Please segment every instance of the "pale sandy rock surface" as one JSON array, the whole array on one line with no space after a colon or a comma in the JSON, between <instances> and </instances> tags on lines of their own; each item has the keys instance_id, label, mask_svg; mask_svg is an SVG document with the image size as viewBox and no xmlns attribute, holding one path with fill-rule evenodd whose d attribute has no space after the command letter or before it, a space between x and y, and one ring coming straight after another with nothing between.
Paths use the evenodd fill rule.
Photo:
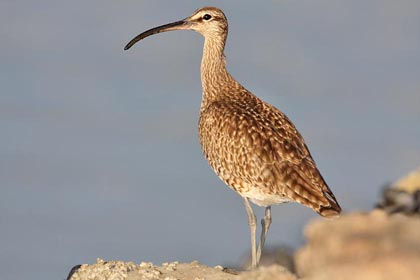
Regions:
<instances>
[{"instance_id":1,"label":"pale sandy rock surface","mask_svg":"<svg viewBox=\"0 0 420 280\"><path fill-rule=\"evenodd\" d=\"M153 265L152 263L143 262L138 265L132 262L110 261L105 261L99 258L96 263L90 265L86 264L82 265L75 270L68 280L220 280L296 280L295 276L289 272L286 268L279 266L275 266L265 267L255 271L249 272L226 272L222 266L210 267L206 266L195 261L190 263L177 263L179 262L164 263L160 266Z\"/></svg>"},{"instance_id":2,"label":"pale sandy rock surface","mask_svg":"<svg viewBox=\"0 0 420 280\"><path fill-rule=\"evenodd\" d=\"M398 180L394 183L393 182L392 187L409 192L409 193L413 193L419 190L420 190L420 168L418 168L407 175Z\"/></svg>"},{"instance_id":3,"label":"pale sandy rock surface","mask_svg":"<svg viewBox=\"0 0 420 280\"><path fill-rule=\"evenodd\" d=\"M381 197L379 203L375 206L378 208L383 209L389 213L404 213L408 215L420 215L420 168L411 172L407 175L395 182L387 186L384 190Z\"/></svg>"},{"instance_id":4,"label":"pale sandy rock surface","mask_svg":"<svg viewBox=\"0 0 420 280\"><path fill-rule=\"evenodd\" d=\"M177 263L179 262L164 263L160 266L156 266L149 262L143 262L139 264L136 264L132 262L110 261L103 261L102 259L98 259L96 263L90 265L84 264L73 274L69 280L152 280L174 280L178 279L181 280L185 279L198 280L204 279L203 276L210 280L217 279L224 279L228 280L233 279L234 275L222 271L223 268L219 267L213 268L202 265L197 262L187 263Z\"/></svg>"},{"instance_id":5,"label":"pale sandy rock surface","mask_svg":"<svg viewBox=\"0 0 420 280\"><path fill-rule=\"evenodd\" d=\"M345 215L341 218L334 220L318 220L308 225L305 231L308 244L299 250L296 255L296 267L299 275L305 279L317 280L326 279L355 279L362 280L366 279L373 280L400 279L409 280L420 279L420 219L416 216L408 217L401 214L389 215L379 209L369 213L356 213Z\"/></svg>"},{"instance_id":6,"label":"pale sandy rock surface","mask_svg":"<svg viewBox=\"0 0 420 280\"><path fill-rule=\"evenodd\" d=\"M236 276L232 274L224 272L222 267L209 267L204 265L197 262L187 263L180 263L175 262L171 263L165 263L158 267L152 265L149 269L154 270L154 278L149 278L145 275L145 271L138 271L130 273L127 280L159 279L168 280L202 280L206 279L210 280L223 279L227 280L236 279Z\"/></svg>"}]
</instances>

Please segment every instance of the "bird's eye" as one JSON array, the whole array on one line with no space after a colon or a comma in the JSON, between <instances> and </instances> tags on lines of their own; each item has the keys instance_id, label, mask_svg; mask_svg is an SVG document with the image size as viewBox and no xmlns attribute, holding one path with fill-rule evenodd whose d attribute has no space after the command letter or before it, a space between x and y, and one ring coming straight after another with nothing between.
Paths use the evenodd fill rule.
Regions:
<instances>
[{"instance_id":1,"label":"bird's eye","mask_svg":"<svg viewBox=\"0 0 420 280\"><path fill-rule=\"evenodd\" d=\"M207 14L206 13L203 17L203 19L207 21L211 19L213 17L211 15Z\"/></svg>"}]
</instances>

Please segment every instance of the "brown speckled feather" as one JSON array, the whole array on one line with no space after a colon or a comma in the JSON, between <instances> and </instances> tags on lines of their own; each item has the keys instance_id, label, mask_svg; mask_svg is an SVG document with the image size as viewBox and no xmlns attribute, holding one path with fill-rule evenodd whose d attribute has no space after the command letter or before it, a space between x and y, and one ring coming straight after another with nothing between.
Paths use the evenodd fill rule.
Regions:
<instances>
[{"instance_id":1,"label":"brown speckled feather","mask_svg":"<svg viewBox=\"0 0 420 280\"><path fill-rule=\"evenodd\" d=\"M222 180L241 195L250 199L258 205L265 206L290 201L296 201L313 209L324 216L336 215L340 210L334 196L319 172L302 137L295 127L285 115L274 107L264 102L239 85L235 87L227 88L230 92L220 98L214 98L211 102L207 102L201 111L199 123L199 133L204 154L212 167Z\"/></svg>"}]
</instances>

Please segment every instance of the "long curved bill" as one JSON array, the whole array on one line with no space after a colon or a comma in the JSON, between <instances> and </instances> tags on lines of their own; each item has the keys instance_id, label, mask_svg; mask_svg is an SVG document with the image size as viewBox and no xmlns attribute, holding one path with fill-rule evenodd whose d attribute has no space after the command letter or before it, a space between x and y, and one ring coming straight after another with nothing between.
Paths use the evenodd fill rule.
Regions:
<instances>
[{"instance_id":1,"label":"long curved bill","mask_svg":"<svg viewBox=\"0 0 420 280\"><path fill-rule=\"evenodd\" d=\"M185 20L182 20L167 24L153 28L142 33L137 36L130 41L124 48L124 50L128 50L129 49L135 44L139 41L149 36L160 33L169 31L178 30L183 30L190 29L190 23L187 19L183 19Z\"/></svg>"}]
</instances>

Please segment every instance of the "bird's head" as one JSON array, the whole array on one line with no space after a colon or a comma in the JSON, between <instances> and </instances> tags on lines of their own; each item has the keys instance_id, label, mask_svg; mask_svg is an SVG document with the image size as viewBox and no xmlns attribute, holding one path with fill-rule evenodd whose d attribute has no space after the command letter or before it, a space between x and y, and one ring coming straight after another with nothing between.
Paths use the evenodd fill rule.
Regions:
<instances>
[{"instance_id":1,"label":"bird's head","mask_svg":"<svg viewBox=\"0 0 420 280\"><path fill-rule=\"evenodd\" d=\"M201 34L206 38L218 39L225 40L227 34L228 28L228 24L227 19L223 12L219 9L214 7L205 7L195 11L192 15L182 20L177 21L150 29L140 34L134 38L126 45L124 49L127 50L133 46L137 42L151 35L164 32L178 30L193 30Z\"/></svg>"}]
</instances>

